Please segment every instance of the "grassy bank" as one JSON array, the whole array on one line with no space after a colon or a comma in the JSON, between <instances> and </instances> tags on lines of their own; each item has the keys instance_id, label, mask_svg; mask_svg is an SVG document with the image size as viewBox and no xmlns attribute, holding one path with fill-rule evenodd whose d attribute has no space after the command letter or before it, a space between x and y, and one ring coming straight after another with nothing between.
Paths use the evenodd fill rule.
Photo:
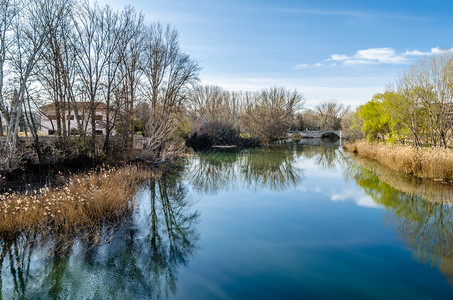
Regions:
<instances>
[{"instance_id":1,"label":"grassy bank","mask_svg":"<svg viewBox=\"0 0 453 300\"><path fill-rule=\"evenodd\" d=\"M342 146L345 150L359 154L360 156L376 160L394 170L419 177L424 178L428 178L451 182L453 181L453 153L450 149L438 148L418 148L408 145L383 144L364 141L358 141L350 143L346 143Z\"/></svg>"},{"instance_id":2,"label":"grassy bank","mask_svg":"<svg viewBox=\"0 0 453 300\"><path fill-rule=\"evenodd\" d=\"M64 185L58 189L43 188L22 194L18 193L5 193L0 196L0 238L13 238L21 234L64 235L90 232L91 235L99 228L106 225L116 223L131 211L133 203L133 196L141 183L151 177L160 176L159 171L153 171L135 166L127 166L117 169L103 170L73 177Z\"/></svg>"},{"instance_id":3,"label":"grassy bank","mask_svg":"<svg viewBox=\"0 0 453 300\"><path fill-rule=\"evenodd\" d=\"M418 177L406 175L391 169L389 167L374 160L363 157L356 157L355 162L356 164L362 171L358 173L358 177L362 184L365 184L370 181L368 179L364 180L362 176L364 170L370 171L374 173L378 176L380 182L384 182L394 189L401 191L411 196L415 196L423 198L431 202L440 203L448 203L449 205L453 205L453 188L449 185L443 184L440 182L428 179L423 179ZM353 169L350 174L354 175L355 173Z\"/></svg>"}]
</instances>

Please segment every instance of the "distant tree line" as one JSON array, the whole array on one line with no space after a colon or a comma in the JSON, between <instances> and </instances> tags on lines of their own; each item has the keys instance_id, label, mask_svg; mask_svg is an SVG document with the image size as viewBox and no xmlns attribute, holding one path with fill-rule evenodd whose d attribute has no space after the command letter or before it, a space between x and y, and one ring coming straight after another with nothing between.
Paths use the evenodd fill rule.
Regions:
<instances>
[{"instance_id":1,"label":"distant tree line","mask_svg":"<svg viewBox=\"0 0 453 300\"><path fill-rule=\"evenodd\" d=\"M336 130L347 129L351 113L350 107L340 103L336 100L332 99L330 100L321 102L312 109L306 109L296 115L296 120L293 125L293 129L298 130Z\"/></svg>"},{"instance_id":2,"label":"distant tree line","mask_svg":"<svg viewBox=\"0 0 453 300\"><path fill-rule=\"evenodd\" d=\"M353 127L360 130L365 137L370 140L379 140L393 142L404 142L409 141L415 146L429 145L440 147L447 147L452 142L453 128L453 54L449 49L440 53L425 57L414 64L397 79L393 87L388 89L384 92L374 95L371 100L357 109L353 116Z\"/></svg>"},{"instance_id":3,"label":"distant tree line","mask_svg":"<svg viewBox=\"0 0 453 300\"><path fill-rule=\"evenodd\" d=\"M251 139L265 146L286 134L294 123L296 115L302 108L305 101L304 96L296 90L292 91L282 87L273 87L255 92L232 92L226 91L217 86L197 86L190 95L187 108L190 121L192 138L201 136L209 140L205 146L213 144L235 144L242 138Z\"/></svg>"}]
</instances>

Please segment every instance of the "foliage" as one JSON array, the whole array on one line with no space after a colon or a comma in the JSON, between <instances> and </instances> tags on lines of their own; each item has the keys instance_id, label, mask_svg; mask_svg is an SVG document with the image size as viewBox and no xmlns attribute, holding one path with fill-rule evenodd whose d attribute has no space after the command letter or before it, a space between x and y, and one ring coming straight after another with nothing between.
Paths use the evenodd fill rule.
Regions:
<instances>
[{"instance_id":1,"label":"foliage","mask_svg":"<svg viewBox=\"0 0 453 300\"><path fill-rule=\"evenodd\" d=\"M453 103L453 54L451 50L445 50L431 56L422 58L408 69L400 76L393 89L389 89L381 94L376 94L369 102L358 109L357 116L362 120L362 131L369 140L387 140L391 142L398 140L404 142L405 138L409 137L414 145L418 147L426 144L447 148L453 137L452 123Z\"/></svg>"},{"instance_id":2,"label":"foliage","mask_svg":"<svg viewBox=\"0 0 453 300\"><path fill-rule=\"evenodd\" d=\"M405 126L391 115L389 107L392 105L392 100L399 97L396 93L388 91L384 93L375 94L371 100L357 109L357 116L362 120L362 127L361 129L364 136L370 141L379 140L393 142L397 139L400 138L405 131Z\"/></svg>"}]
</instances>

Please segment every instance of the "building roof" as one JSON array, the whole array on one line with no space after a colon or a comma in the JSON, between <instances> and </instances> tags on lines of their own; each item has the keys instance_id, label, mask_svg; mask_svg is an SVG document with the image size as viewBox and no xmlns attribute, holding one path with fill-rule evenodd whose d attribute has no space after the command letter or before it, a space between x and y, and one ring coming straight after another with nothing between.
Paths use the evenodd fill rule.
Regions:
<instances>
[{"instance_id":1,"label":"building roof","mask_svg":"<svg viewBox=\"0 0 453 300\"><path fill-rule=\"evenodd\" d=\"M77 109L85 110L86 109L90 109L91 107L91 103L89 102L75 102ZM51 110L55 110L55 105L56 104L52 103L40 107L41 110L47 111ZM107 109L107 105L105 103L101 102L95 102L96 107L94 108L99 109ZM71 103L71 110L73 107L73 103Z\"/></svg>"}]
</instances>

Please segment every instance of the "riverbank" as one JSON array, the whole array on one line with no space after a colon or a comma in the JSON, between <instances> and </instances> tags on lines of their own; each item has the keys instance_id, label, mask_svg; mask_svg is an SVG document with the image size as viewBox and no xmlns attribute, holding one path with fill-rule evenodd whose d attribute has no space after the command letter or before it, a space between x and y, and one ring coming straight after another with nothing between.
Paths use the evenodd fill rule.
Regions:
<instances>
[{"instance_id":1,"label":"riverbank","mask_svg":"<svg viewBox=\"0 0 453 300\"><path fill-rule=\"evenodd\" d=\"M370 184L376 183L377 182L372 180L373 176L372 173L376 174L378 181L377 185L385 183L394 189L405 193L411 196L420 197L434 203L453 205L453 186L429 179L425 179L405 174L391 169L387 166L375 160L357 156L349 169L347 174L355 179L358 185L363 187L364 189L368 189ZM389 202L392 202L391 197L389 197Z\"/></svg>"},{"instance_id":2,"label":"riverbank","mask_svg":"<svg viewBox=\"0 0 453 300\"><path fill-rule=\"evenodd\" d=\"M391 169L397 171L423 178L429 178L447 183L453 183L453 153L450 149L438 148L418 148L408 145L385 144L381 143L362 141L357 141L350 143L344 143L343 148L347 151L355 153L363 157L373 159L385 165Z\"/></svg>"},{"instance_id":3,"label":"riverbank","mask_svg":"<svg viewBox=\"0 0 453 300\"><path fill-rule=\"evenodd\" d=\"M123 167L90 172L84 175L76 175L70 178L68 182L60 187L56 188L45 187L38 190L28 191L24 194L16 192L10 193L4 193L0 195L0 239L12 239L22 234L38 234L44 238L49 235L63 237L67 235L82 234L92 241L96 239L98 233L110 225L118 224L130 213L134 202L133 196L140 184L151 178L159 178L162 174L161 170L146 168L135 165L128 165Z\"/></svg>"}]
</instances>

